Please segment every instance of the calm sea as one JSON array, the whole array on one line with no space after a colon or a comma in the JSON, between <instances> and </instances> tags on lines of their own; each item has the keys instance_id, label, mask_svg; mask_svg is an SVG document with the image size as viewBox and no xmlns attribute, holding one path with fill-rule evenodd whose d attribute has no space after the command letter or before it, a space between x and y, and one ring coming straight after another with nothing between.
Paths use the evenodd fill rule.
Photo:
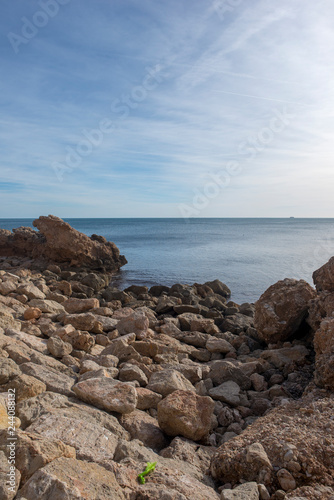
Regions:
<instances>
[{"instance_id":1,"label":"calm sea","mask_svg":"<svg viewBox=\"0 0 334 500\"><path fill-rule=\"evenodd\" d=\"M102 235L116 244L129 261L115 277L115 282L121 289L133 284L143 284L148 285L203 282L217 278L226 283L232 290L232 299L239 303L257 300L267 287L279 280L288 277L306 280L312 284L312 272L326 262L334 253L334 219L221 219L217 218L203 219L190 219L188 223L183 219L102 219L64 219L76 229L88 235L95 234ZM0 219L0 228L10 229L24 225L32 227L32 219Z\"/></svg>"}]
</instances>

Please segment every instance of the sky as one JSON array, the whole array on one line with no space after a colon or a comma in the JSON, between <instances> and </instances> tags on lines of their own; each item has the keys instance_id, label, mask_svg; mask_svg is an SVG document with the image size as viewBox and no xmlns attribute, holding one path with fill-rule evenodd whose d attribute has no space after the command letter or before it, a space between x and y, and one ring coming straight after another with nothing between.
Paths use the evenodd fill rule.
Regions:
<instances>
[{"instance_id":1,"label":"sky","mask_svg":"<svg viewBox=\"0 0 334 500\"><path fill-rule=\"evenodd\" d=\"M330 0L207 0L2 0L0 7L0 104L0 218L29 217L52 214L63 217L334 217L333 197L334 177L333 159L334 97L334 3Z\"/></svg>"}]
</instances>

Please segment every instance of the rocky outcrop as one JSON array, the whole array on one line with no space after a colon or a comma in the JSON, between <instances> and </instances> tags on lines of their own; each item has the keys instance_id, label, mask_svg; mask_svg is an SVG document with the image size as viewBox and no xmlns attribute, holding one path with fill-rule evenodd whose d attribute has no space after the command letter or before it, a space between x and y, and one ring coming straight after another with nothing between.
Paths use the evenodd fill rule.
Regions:
<instances>
[{"instance_id":1,"label":"rocky outcrop","mask_svg":"<svg viewBox=\"0 0 334 500\"><path fill-rule=\"evenodd\" d=\"M260 338L268 343L273 343L286 340L297 331L301 324L308 314L308 303L316 294L315 290L304 280L285 279L269 287L256 302L254 324Z\"/></svg>"},{"instance_id":2,"label":"rocky outcrop","mask_svg":"<svg viewBox=\"0 0 334 500\"><path fill-rule=\"evenodd\" d=\"M97 269L101 271L112 272L116 271L127 262L124 256L120 255L119 251L115 244L107 241L104 237L95 235L89 237L73 228L61 219L52 215L47 216L41 216L32 223L39 230L37 232L30 228L22 227L15 229L11 232L6 230L0 229L0 256L20 256L39 261L43 260L44 262L65 265L75 268Z\"/></svg>"},{"instance_id":3,"label":"rocky outcrop","mask_svg":"<svg viewBox=\"0 0 334 500\"><path fill-rule=\"evenodd\" d=\"M313 280L315 285L318 292L325 291L334 292L334 256L329 261L313 273Z\"/></svg>"},{"instance_id":4,"label":"rocky outcrop","mask_svg":"<svg viewBox=\"0 0 334 500\"><path fill-rule=\"evenodd\" d=\"M315 381L317 385L326 389L334 390L334 317L330 317L323 320L319 328L315 334L314 341L314 346L316 355L315 374Z\"/></svg>"}]
</instances>

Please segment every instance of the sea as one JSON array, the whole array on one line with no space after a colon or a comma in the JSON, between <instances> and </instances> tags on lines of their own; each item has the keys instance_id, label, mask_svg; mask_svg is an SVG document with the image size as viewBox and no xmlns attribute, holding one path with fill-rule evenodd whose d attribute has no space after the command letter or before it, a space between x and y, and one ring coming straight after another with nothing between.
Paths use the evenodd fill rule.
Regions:
<instances>
[{"instance_id":1,"label":"sea","mask_svg":"<svg viewBox=\"0 0 334 500\"><path fill-rule=\"evenodd\" d=\"M77 218L75 219L63 219L76 229L88 235L97 234L116 244L128 262L113 278L114 285L122 289L132 284L137 284L150 286L158 284L171 285L177 283L190 284L219 279L228 285L232 292L231 300L240 303L256 301L269 286L279 280L286 278L304 279L312 284L312 273L334 255L334 219L261 218L192 218L188 220L173 218ZM23 226L32 226L33 219L0 219L0 228L11 229Z\"/></svg>"}]
</instances>

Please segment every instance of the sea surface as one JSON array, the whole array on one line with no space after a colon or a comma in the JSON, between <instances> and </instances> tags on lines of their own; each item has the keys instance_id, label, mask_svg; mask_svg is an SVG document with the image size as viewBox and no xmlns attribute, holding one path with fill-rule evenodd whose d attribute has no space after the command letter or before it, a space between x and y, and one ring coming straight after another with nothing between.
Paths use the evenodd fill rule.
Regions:
<instances>
[{"instance_id":1,"label":"sea surface","mask_svg":"<svg viewBox=\"0 0 334 500\"><path fill-rule=\"evenodd\" d=\"M157 219L153 218L113 219L64 219L76 229L88 235L95 234L101 235L114 242L129 261L114 278L114 283L122 289L132 284L143 284L149 286L156 284L171 285L175 283L201 283L218 278L229 286L232 291L232 299L238 303L253 302L272 284L285 277L303 279L312 284L312 272L326 262L334 253L334 219L271 219L249 218L239 219L203 218L186 220L182 219ZM0 219L0 228L11 229L24 225L32 227L32 219Z\"/></svg>"}]
</instances>

